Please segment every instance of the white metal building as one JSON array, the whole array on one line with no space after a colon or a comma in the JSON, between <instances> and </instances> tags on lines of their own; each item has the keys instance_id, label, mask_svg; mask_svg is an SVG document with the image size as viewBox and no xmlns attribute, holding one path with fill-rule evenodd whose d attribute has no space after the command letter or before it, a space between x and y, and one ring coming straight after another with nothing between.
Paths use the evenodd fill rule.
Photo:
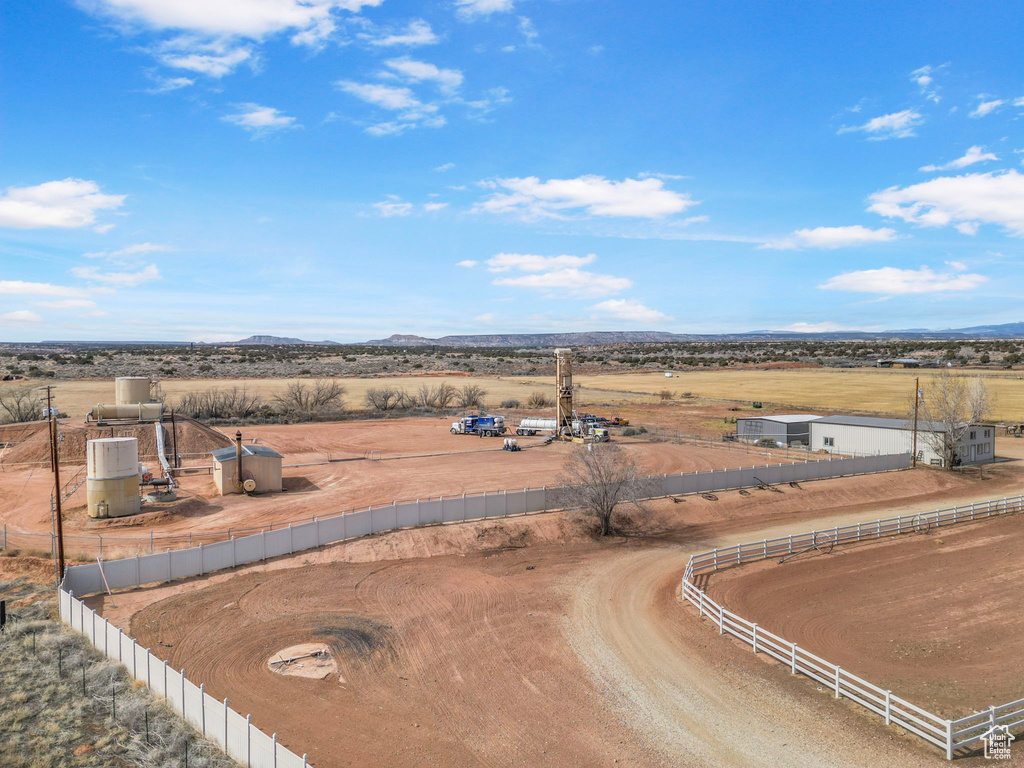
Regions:
<instances>
[{"instance_id":1,"label":"white metal building","mask_svg":"<svg viewBox=\"0 0 1024 768\"><path fill-rule=\"evenodd\" d=\"M767 438L786 445L795 444L808 445L810 441L809 423L823 417L812 414L785 414L779 415L748 417L736 418L737 434L738 439L754 442Z\"/></svg>"},{"instance_id":2,"label":"white metal building","mask_svg":"<svg viewBox=\"0 0 1024 768\"><path fill-rule=\"evenodd\" d=\"M810 421L810 449L850 455L911 453L913 449L913 423L907 420L886 418L836 415ZM975 424L967 430L956 451L958 464L979 464L993 461L995 457L995 428L989 424ZM921 421L918 425L917 446L917 461L926 465L943 466L943 456L928 436L944 430L941 424Z\"/></svg>"}]
</instances>

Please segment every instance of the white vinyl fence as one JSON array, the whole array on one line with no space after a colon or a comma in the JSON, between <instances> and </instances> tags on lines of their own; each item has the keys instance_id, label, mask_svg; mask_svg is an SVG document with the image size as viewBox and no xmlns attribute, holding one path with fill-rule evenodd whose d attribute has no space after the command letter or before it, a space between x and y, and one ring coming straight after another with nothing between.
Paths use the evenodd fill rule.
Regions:
<instances>
[{"instance_id":1,"label":"white vinyl fence","mask_svg":"<svg viewBox=\"0 0 1024 768\"><path fill-rule=\"evenodd\" d=\"M83 604L62 587L59 591L60 616L63 621L86 636L90 643L107 657L124 665L135 679L145 683L155 693L165 698L167 704L208 739L216 743L231 757L247 768L308 768L307 755L300 757L278 743L277 734L269 737L252 724L250 715L244 717L230 708L227 699L220 701L207 694L203 685L197 686L186 678L185 671L177 671L142 647L118 628Z\"/></svg>"},{"instance_id":2,"label":"white vinyl fence","mask_svg":"<svg viewBox=\"0 0 1024 768\"><path fill-rule=\"evenodd\" d=\"M184 672L176 672L85 606L76 596L195 576L370 534L419 526L520 515L551 510L557 502L560 486L411 501L320 518L280 528L193 547L68 567L60 587L61 618L68 624L85 634L96 647L127 666L135 678L146 683L203 733L223 746L230 756L254 768L289 768L307 765L306 760L279 746L275 737L268 737L245 719L186 679ZM660 495L676 495L879 472L908 468L910 454L897 455L860 457L661 476ZM8 532L2 531L5 546Z\"/></svg>"},{"instance_id":3,"label":"white vinyl fence","mask_svg":"<svg viewBox=\"0 0 1024 768\"><path fill-rule=\"evenodd\" d=\"M707 617L719 628L720 634L732 635L751 647L754 653L762 652L789 666L792 674L806 675L831 690L836 698L845 697L884 717L886 724L895 724L945 751L947 759L952 759L956 750L976 745L995 725L1016 728L1024 725L1024 698L953 720L943 719L870 683L731 612L707 596L704 590L695 585L694 578L724 567L830 547L834 545L909 533L1024 511L1024 495L928 512L809 532L797 535L743 544L690 556L682 582L682 596L696 607L701 617Z\"/></svg>"},{"instance_id":4,"label":"white vinyl fence","mask_svg":"<svg viewBox=\"0 0 1024 768\"><path fill-rule=\"evenodd\" d=\"M399 502L345 514L311 519L285 527L187 548L69 567L63 583L74 594L80 596L97 592L189 577L381 532L437 524L523 515L557 509L560 486L515 491L502 491ZM659 496L718 491L754 486L764 483L775 484L879 472L906 468L910 461L909 453L741 468L662 476Z\"/></svg>"}]
</instances>

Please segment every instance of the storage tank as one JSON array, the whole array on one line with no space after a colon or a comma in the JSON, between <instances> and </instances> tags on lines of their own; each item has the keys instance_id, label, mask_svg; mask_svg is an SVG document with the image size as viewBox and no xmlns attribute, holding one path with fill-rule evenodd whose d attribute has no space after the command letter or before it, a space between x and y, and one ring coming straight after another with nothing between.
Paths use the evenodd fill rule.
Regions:
<instances>
[{"instance_id":1,"label":"storage tank","mask_svg":"<svg viewBox=\"0 0 1024 768\"><path fill-rule=\"evenodd\" d=\"M119 437L94 439L87 442L87 464L86 491L89 516L95 518L117 517L136 514L140 511L138 438Z\"/></svg>"},{"instance_id":2,"label":"storage tank","mask_svg":"<svg viewBox=\"0 0 1024 768\"><path fill-rule=\"evenodd\" d=\"M149 377L116 377L115 382L115 404L120 405L128 405L151 402L151 381Z\"/></svg>"},{"instance_id":3,"label":"storage tank","mask_svg":"<svg viewBox=\"0 0 1024 768\"><path fill-rule=\"evenodd\" d=\"M131 404L97 404L90 410L90 418L94 421L123 420L158 421L162 418L163 408L163 403L154 403L142 402Z\"/></svg>"}]
</instances>

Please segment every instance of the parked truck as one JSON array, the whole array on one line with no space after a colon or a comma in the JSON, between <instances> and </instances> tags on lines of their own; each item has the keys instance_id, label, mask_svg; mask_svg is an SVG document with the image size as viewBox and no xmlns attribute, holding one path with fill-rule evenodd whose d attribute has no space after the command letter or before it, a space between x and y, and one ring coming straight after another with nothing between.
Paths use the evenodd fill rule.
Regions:
<instances>
[{"instance_id":1,"label":"parked truck","mask_svg":"<svg viewBox=\"0 0 1024 768\"><path fill-rule=\"evenodd\" d=\"M478 415L476 416L465 416L452 423L450 430L452 434L469 434L487 437L500 436L507 431L503 416L487 415Z\"/></svg>"},{"instance_id":2,"label":"parked truck","mask_svg":"<svg viewBox=\"0 0 1024 768\"><path fill-rule=\"evenodd\" d=\"M540 432L549 432L553 434L556 429L557 420L552 418L526 417L522 419L515 429L516 434L520 436L532 436ZM608 430L599 424L579 419L575 419L572 424L572 435L577 437L588 436L593 438L600 442L608 441L610 437Z\"/></svg>"}]
</instances>

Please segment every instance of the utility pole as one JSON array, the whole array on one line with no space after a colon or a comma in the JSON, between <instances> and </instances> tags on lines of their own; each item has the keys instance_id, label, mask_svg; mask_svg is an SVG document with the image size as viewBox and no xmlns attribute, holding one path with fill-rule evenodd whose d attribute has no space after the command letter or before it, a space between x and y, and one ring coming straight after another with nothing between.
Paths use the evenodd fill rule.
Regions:
<instances>
[{"instance_id":1,"label":"utility pole","mask_svg":"<svg viewBox=\"0 0 1024 768\"><path fill-rule=\"evenodd\" d=\"M919 382L919 377L915 377L915 384L914 416L913 425L913 437L912 460L912 468L916 468L917 464L917 445L918 423L918 416L920 395Z\"/></svg>"},{"instance_id":2,"label":"utility pole","mask_svg":"<svg viewBox=\"0 0 1024 768\"><path fill-rule=\"evenodd\" d=\"M51 461L54 477L54 519L57 542L56 561L58 586L63 576L65 561L62 521L62 506L59 464L59 447L56 410L52 405L52 386L46 386L47 413L49 422Z\"/></svg>"}]
</instances>

